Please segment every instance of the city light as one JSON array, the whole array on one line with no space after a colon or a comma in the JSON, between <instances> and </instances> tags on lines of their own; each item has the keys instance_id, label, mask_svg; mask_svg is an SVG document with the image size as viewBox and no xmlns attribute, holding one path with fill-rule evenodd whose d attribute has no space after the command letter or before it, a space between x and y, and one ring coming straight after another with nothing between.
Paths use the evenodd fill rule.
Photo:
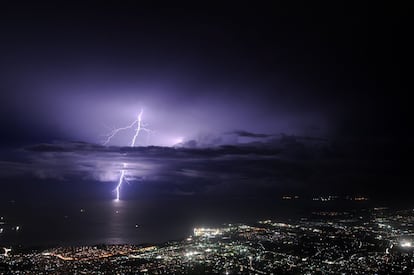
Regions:
<instances>
[{"instance_id":1,"label":"city light","mask_svg":"<svg viewBox=\"0 0 414 275\"><path fill-rule=\"evenodd\" d=\"M401 247L406 248L411 248L412 246L412 242L410 241L405 240L401 242L400 245Z\"/></svg>"}]
</instances>

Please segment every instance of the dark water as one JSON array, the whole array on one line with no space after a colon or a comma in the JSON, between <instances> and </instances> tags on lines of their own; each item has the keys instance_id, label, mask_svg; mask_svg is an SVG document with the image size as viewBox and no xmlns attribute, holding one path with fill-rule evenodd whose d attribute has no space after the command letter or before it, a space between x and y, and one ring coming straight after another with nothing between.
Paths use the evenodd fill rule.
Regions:
<instances>
[{"instance_id":1,"label":"dark water","mask_svg":"<svg viewBox=\"0 0 414 275\"><path fill-rule=\"evenodd\" d=\"M13 202L1 202L0 207L0 216L4 216L4 232L0 234L0 245L13 245L20 244L25 246L70 245L86 245L102 243L111 244L125 244L158 243L163 241L186 238L195 226L218 226L224 223L251 222L269 218L279 220L295 219L302 216L306 216L311 210L338 208L338 204L303 201L283 201L276 199L205 199L173 198L175 199L146 199L134 201L117 201L108 200L94 201L80 200L76 201L38 202L25 203ZM364 204L352 205L341 205L345 208L364 207ZM17 231L11 229L17 225L21 227Z\"/></svg>"}]
</instances>

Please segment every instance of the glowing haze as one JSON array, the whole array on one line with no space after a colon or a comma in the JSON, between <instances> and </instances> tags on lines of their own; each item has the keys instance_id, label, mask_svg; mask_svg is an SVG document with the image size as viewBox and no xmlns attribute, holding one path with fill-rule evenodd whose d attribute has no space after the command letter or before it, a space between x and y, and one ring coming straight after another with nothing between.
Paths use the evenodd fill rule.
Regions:
<instances>
[{"instance_id":1,"label":"glowing haze","mask_svg":"<svg viewBox=\"0 0 414 275\"><path fill-rule=\"evenodd\" d=\"M411 159L413 117L411 103L406 96L412 89L408 57L411 51L409 19L395 18L387 5L359 5L358 9L331 1L334 8L326 13L326 5L311 4L302 6L285 1L277 5L242 3L221 3L219 7L212 5L178 7L176 3L151 6L133 1L127 3L91 5L74 1L50 5L33 1L33 8L7 1L0 11L0 25L4 30L0 38L0 169L3 185L10 184L0 193L25 190L12 183L29 182L53 179L78 183L84 180L95 180L121 184L126 180L143 182L141 178L159 183L163 191L169 188L180 194L200 193L218 188L231 194L236 190L244 190L239 185L250 179L252 187L246 194L258 189L258 177L263 176L262 186L274 186L283 181L283 188L299 183L313 190L315 185L349 189L350 184L377 191L381 185L386 195L390 181L405 188L392 188L407 194L404 174L405 160ZM155 131L149 138L136 134L149 126ZM213 162L211 154L222 145L233 145L224 148ZM187 158L176 161L183 153ZM36 148L26 152L21 148ZM255 159L260 152L260 162ZM127 199L127 191L121 198Z\"/></svg>"}]
</instances>

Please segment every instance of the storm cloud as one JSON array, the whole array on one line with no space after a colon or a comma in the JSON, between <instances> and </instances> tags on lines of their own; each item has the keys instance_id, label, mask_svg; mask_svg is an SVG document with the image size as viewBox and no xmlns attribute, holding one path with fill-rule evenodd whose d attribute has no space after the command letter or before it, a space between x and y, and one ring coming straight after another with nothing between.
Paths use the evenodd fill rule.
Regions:
<instances>
[{"instance_id":1,"label":"storm cloud","mask_svg":"<svg viewBox=\"0 0 414 275\"><path fill-rule=\"evenodd\" d=\"M411 92L408 56L412 48L409 39L411 17L408 10L395 12L387 5L359 5L358 9L341 3L332 3L331 12L324 12L328 6L313 3L302 5L287 3L254 5L238 2L236 11L233 3L200 7L187 5L181 9L177 3L163 6L130 2L117 5L102 3L98 6L81 3L35 3L23 6L7 1L0 12L0 52L0 177L4 192L20 194L19 184L23 182L35 188L44 182L82 185L77 189L80 193L88 183L115 185L123 164L127 162L127 188L154 188L153 192L188 195L210 194L259 193L272 196L278 192L300 192L312 194L322 191L374 193L403 192L412 177L406 168L412 158L412 109L406 95ZM112 139L108 147L101 146L110 131L133 123L142 107L144 125L153 130L150 135L140 135L135 148L123 147L131 143L135 130L130 129Z\"/></svg>"},{"instance_id":2,"label":"storm cloud","mask_svg":"<svg viewBox=\"0 0 414 275\"><path fill-rule=\"evenodd\" d=\"M123 188L136 188L140 186L156 195L183 196L275 196L286 193L303 193L314 194L333 191L337 193L354 191L366 194L373 185L396 176L395 162L389 162L393 157L392 153L383 152L374 155L374 152L382 147L377 145L361 155L361 149L350 150L350 146L355 148L355 144L339 144L331 141L284 135L261 142L254 142L236 145L221 145L207 148L150 146L146 147L128 147L104 146L81 142L50 143L33 145L20 149L14 160L1 160L0 165L0 177L3 182L11 179L19 181L30 179L39 182L51 180L68 184L72 182L94 182L114 186L118 180L121 170L125 170L126 182L131 184ZM366 183L360 187L361 182Z\"/></svg>"}]
</instances>

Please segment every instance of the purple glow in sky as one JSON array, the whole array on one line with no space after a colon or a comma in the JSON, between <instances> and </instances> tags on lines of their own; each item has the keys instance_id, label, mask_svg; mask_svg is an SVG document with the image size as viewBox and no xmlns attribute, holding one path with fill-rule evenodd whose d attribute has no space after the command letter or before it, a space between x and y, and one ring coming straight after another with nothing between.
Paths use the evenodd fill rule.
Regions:
<instances>
[{"instance_id":1,"label":"purple glow in sky","mask_svg":"<svg viewBox=\"0 0 414 275\"><path fill-rule=\"evenodd\" d=\"M73 1L62 7L35 2L32 7L23 7L8 1L0 11L0 26L3 31L0 41L0 124L5 131L0 135L1 173L6 179L11 172L20 175L19 182L32 173L38 178L74 181L91 180L116 182L123 168L126 176L138 178L146 175L166 187L172 186L182 193L195 193L204 180L206 189L216 186L217 175L221 175L224 190L232 177L235 186L248 177L252 183L261 175L265 186L282 178L287 182L314 184L324 178L320 173L330 170L323 165L345 159L344 163L384 158L393 163L395 171L404 167L395 162L412 147L412 109L406 95L412 90L407 58L412 51L409 41L409 17L389 16L389 7L382 4L353 7L339 4L330 12L312 2L301 7L283 2L276 9L274 5L242 3L211 6L177 8L177 4L143 7L131 0L126 4L110 4L100 3L99 7ZM134 142L134 129L121 131L112 137L106 146L100 146L117 127L134 126L141 109L145 110L145 121L153 132L149 139L142 135ZM349 181L344 175L349 167L345 165L343 174L325 175L327 185L343 180L342 186L347 186ZM35 145L36 150L23 153L18 150ZM63 144L53 152L46 144ZM211 154L220 149L220 156L211 162ZM388 170L374 164L378 175ZM351 175L371 171L363 167ZM358 176L355 185L369 180ZM189 158L175 162L182 153ZM188 179L188 186L182 187L183 177ZM155 149L149 145L171 147ZM158 169L164 159L166 168ZM234 159L227 161L227 156L234 154ZM176 176L176 187L170 180ZM307 159L309 166L301 166ZM167 169L169 174L160 176Z\"/></svg>"},{"instance_id":2,"label":"purple glow in sky","mask_svg":"<svg viewBox=\"0 0 414 275\"><path fill-rule=\"evenodd\" d=\"M240 88L238 97L226 92L228 88L208 85L204 86L186 87L180 82L167 85L134 83L125 84L125 76L110 82L124 81L117 85L104 81L100 83L94 78L83 79L75 78L69 83L56 77L51 83L39 76L35 83L26 83L34 92L25 96L32 104L23 106L23 102L16 100L11 108L18 110L24 107L25 113L33 119L28 123L40 129L47 128L47 132L61 134L65 139L78 140L101 144L104 134L122 125L128 125L142 107L145 111L145 121L155 133L151 135L151 139L140 139L139 146L155 145L162 146L172 146L182 141L197 140L208 143L221 138L223 143L234 143L238 141L223 134L237 130L242 130L270 134L284 133L302 135L322 136L328 134L330 118L323 115L324 110L318 110L311 105L303 107L286 98L265 100L265 95L256 95L252 88ZM115 136L111 141L111 145L123 146L131 142L128 134ZM45 108L45 102L54 102Z\"/></svg>"}]
</instances>

